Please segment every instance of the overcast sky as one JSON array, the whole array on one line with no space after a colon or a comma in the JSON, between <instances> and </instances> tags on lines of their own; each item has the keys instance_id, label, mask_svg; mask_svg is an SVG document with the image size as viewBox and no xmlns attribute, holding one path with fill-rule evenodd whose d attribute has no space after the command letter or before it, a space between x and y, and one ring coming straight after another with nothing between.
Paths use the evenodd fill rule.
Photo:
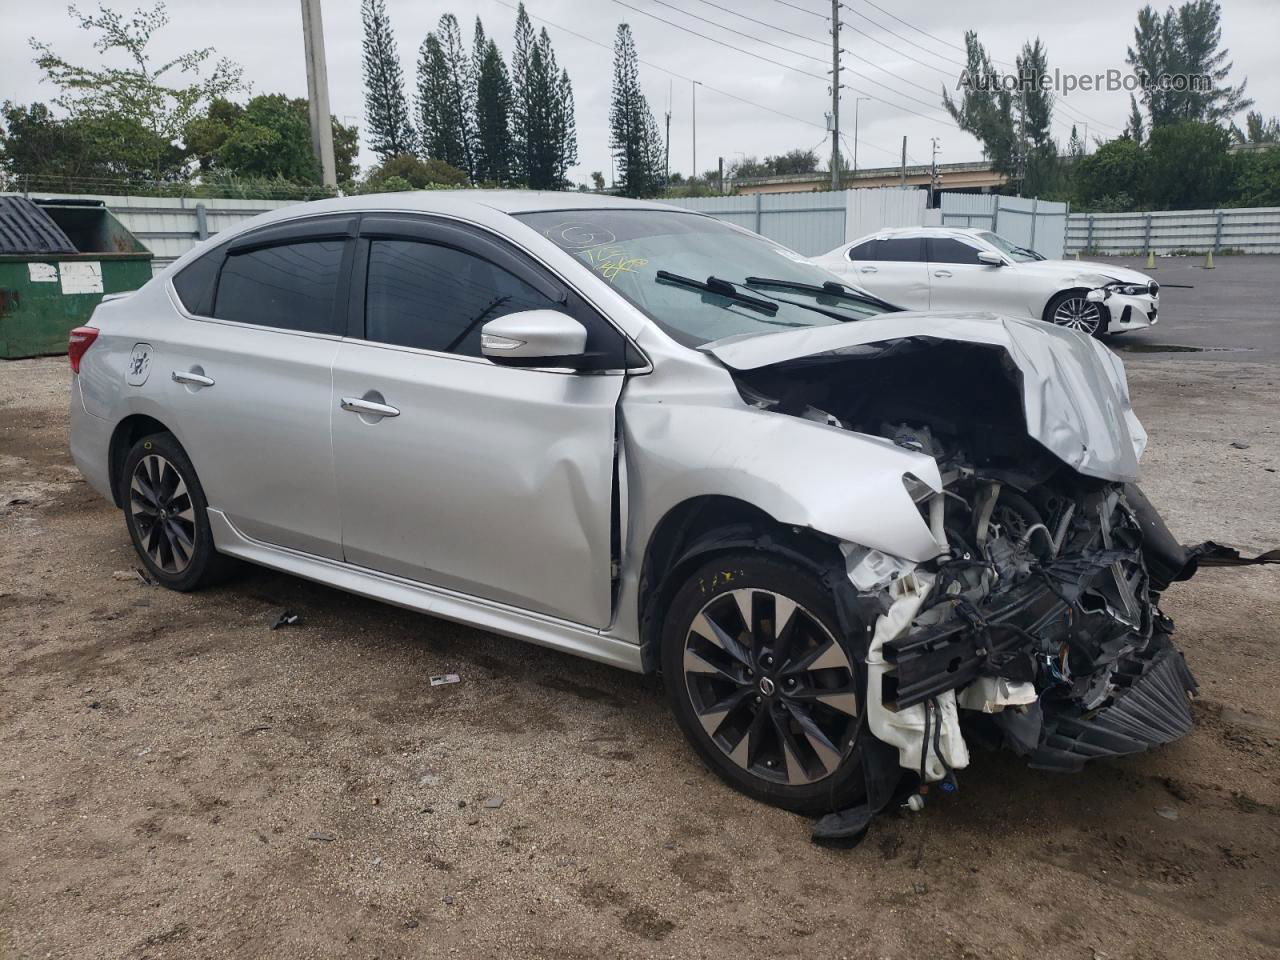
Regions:
<instances>
[{"instance_id":1,"label":"overcast sky","mask_svg":"<svg viewBox=\"0 0 1280 960\"><path fill-rule=\"evenodd\" d=\"M688 173L692 164L691 79L704 85L697 88L697 165L704 170L739 157L811 148L829 157L827 72L830 66L829 2L809 0L532 0L527 6L536 27L547 26L559 59L574 81L581 163L571 174L582 182L596 169L610 176L607 118L612 71L611 52L584 38L610 46L618 22L630 22L642 61L641 80L658 122L671 111L671 170ZM1140 4L1134 0L1074 0L1066 2L919 0L874 0L906 25L863 0L844 0L842 14L843 66L864 76L846 75L840 117L851 153L855 96L874 97L859 104L858 167L896 165L905 134L911 162L927 162L933 137L940 138L940 163L980 159L978 142L952 125L938 103L941 84L954 87L965 29L974 29L995 59L1012 62L1023 41L1038 36L1047 44L1050 65L1065 72L1093 74L1122 67ZM172 23L155 38L157 60L205 44L241 64L254 92L306 93L299 0L169 0ZM0 98L26 102L54 95L32 62L27 37L36 35L72 61L94 62L90 36L76 26L61 4L0 0L6 26L0 33ZM1249 92L1266 115L1280 114L1280 59L1274 54L1280 23L1278 0L1226 0L1223 17L1223 44L1231 51L1234 83L1248 76ZM387 0L407 81L412 85L418 45L443 12L455 12L469 40L476 14L509 57L515 13L505 0ZM332 109L343 122L363 124L360 0L322 0ZM1058 102L1054 132L1065 145L1073 113L1092 138L1118 135L1128 114L1127 92L1074 92ZM637 9L757 55L739 52L642 14ZM112 3L130 11L137 0ZM728 8L769 26L727 13ZM374 162L366 147L361 165Z\"/></svg>"}]
</instances>

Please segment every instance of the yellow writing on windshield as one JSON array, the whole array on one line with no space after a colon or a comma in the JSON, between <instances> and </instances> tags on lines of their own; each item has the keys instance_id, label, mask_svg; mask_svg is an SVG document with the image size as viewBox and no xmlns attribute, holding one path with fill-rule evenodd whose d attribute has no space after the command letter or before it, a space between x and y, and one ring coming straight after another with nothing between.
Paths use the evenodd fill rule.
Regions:
<instances>
[{"instance_id":1,"label":"yellow writing on windshield","mask_svg":"<svg viewBox=\"0 0 1280 960\"><path fill-rule=\"evenodd\" d=\"M648 258L630 257L621 245L611 245L580 251L580 255L599 273L612 284L620 274L635 272L649 263Z\"/></svg>"}]
</instances>

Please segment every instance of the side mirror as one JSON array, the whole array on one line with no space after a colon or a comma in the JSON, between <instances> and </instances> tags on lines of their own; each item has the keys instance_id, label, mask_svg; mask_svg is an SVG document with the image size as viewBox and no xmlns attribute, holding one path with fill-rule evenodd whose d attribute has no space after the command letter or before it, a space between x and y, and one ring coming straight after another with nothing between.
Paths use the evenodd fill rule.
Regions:
<instances>
[{"instance_id":1,"label":"side mirror","mask_svg":"<svg viewBox=\"0 0 1280 960\"><path fill-rule=\"evenodd\" d=\"M543 367L576 367L585 356L587 337L586 328L573 317L555 310L539 309L513 313L487 322L481 329L481 353L495 363L510 366Z\"/></svg>"},{"instance_id":2,"label":"side mirror","mask_svg":"<svg viewBox=\"0 0 1280 960\"><path fill-rule=\"evenodd\" d=\"M1001 255L992 251L979 251L977 254L978 261L983 264L997 267L1005 265L1005 260Z\"/></svg>"}]
</instances>

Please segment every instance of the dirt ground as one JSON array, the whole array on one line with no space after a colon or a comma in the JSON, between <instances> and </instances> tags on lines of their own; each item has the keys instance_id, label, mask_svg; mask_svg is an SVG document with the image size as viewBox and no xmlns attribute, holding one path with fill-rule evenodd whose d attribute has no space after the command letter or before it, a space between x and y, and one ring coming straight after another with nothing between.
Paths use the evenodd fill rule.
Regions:
<instances>
[{"instance_id":1,"label":"dirt ground","mask_svg":"<svg viewBox=\"0 0 1280 960\"><path fill-rule=\"evenodd\" d=\"M656 682L254 568L218 590L183 596L139 583L121 516L80 482L66 450L66 360L0 362L0 957L667 957L1070 958L1084 960L1280 957L1280 569L1209 570L1169 593L1166 605L1201 685L1195 733L1167 749L1065 777L1027 770L1010 754L977 753L956 795L879 819L859 848L836 852L811 845L808 820L745 800L706 772L680 738ZM1280 545L1280 366L1128 356L1134 402L1151 435L1144 486L1184 541L1212 538L1255 551ZM297 626L269 629L285 607L302 615ZM457 671L459 684L430 688L430 674Z\"/></svg>"}]
</instances>

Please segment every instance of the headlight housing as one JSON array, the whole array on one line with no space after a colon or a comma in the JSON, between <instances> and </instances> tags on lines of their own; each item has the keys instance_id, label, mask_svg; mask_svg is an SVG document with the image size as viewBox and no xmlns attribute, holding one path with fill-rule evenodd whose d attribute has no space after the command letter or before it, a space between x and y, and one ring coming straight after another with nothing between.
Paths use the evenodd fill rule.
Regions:
<instances>
[{"instance_id":1,"label":"headlight housing","mask_svg":"<svg viewBox=\"0 0 1280 960\"><path fill-rule=\"evenodd\" d=\"M1134 284L1118 282L1114 282L1106 285L1105 289L1111 293L1132 296L1143 295L1158 296L1159 284L1154 280L1144 284Z\"/></svg>"}]
</instances>

